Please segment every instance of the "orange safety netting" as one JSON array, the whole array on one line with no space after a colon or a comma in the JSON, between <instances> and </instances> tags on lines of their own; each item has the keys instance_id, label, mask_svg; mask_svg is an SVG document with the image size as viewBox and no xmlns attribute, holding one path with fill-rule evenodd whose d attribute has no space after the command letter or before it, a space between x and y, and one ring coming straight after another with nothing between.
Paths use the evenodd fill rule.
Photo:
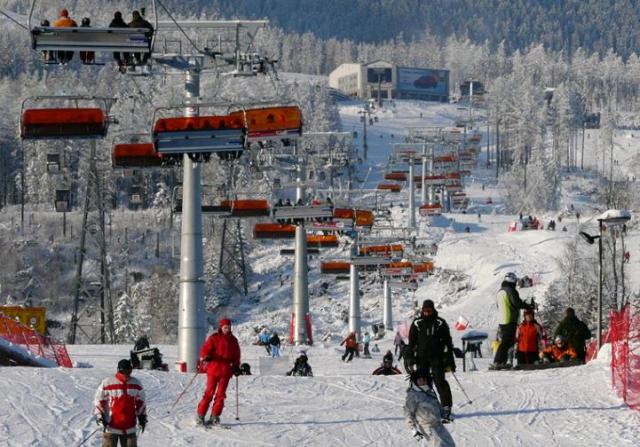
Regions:
<instances>
[{"instance_id":1,"label":"orange safety netting","mask_svg":"<svg viewBox=\"0 0 640 447\"><path fill-rule=\"evenodd\" d=\"M5 316L0 314L0 337L13 344L21 346L32 354L55 362L60 366L72 368L72 363L64 344L51 337L44 336L40 334L35 330Z\"/></svg>"},{"instance_id":2,"label":"orange safety netting","mask_svg":"<svg viewBox=\"0 0 640 447\"><path fill-rule=\"evenodd\" d=\"M618 312L610 312L610 327L609 331L612 357L611 366L613 386L628 406L640 411L640 315L632 315L628 304L624 309Z\"/></svg>"}]
</instances>

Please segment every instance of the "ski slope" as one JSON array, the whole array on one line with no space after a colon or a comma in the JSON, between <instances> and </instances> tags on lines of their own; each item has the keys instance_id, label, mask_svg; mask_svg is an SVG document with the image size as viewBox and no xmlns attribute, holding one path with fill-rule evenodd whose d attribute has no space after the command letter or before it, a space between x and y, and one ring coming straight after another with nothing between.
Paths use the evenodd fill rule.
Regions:
<instances>
[{"instance_id":1,"label":"ski slope","mask_svg":"<svg viewBox=\"0 0 640 447\"><path fill-rule=\"evenodd\" d=\"M310 285L313 290L322 280L330 283L327 295L313 294L310 304L316 341L326 333L327 339L308 349L309 361L314 370L315 378L284 377L296 357L298 348L284 347L282 361L261 358L265 349L254 346L254 328L263 324L286 334L290 314L291 284L281 276L292 272L293 259L278 255L283 243L266 244L248 256L255 275L253 281L261 284L255 301L233 302L219 312L232 318L243 350L243 361L250 362L254 376L239 378L239 420L235 421L235 380L231 383L222 422L231 426L230 430L205 430L194 425L195 407L204 389L205 377L201 375L170 412L171 405L192 377L172 371L177 352L174 346L160 347L171 372L139 371L135 373L147 390L149 422L146 432L139 437L139 446L388 446L417 445L403 419L402 407L407 383L402 376L376 377L369 375L378 366L385 351L392 348L390 332L379 344L381 351L369 359L356 359L348 365L340 361L339 341L348 328L338 314L348 306L348 284L318 275L319 258L310 259ZM456 376L473 402L469 402L451 375L455 421L447 426L459 446L636 446L640 437L640 413L630 410L611 388L606 345L598 361L579 367L540 371L486 371L491 358L487 342L483 344L483 358L476 360L477 370L463 372L459 362ZM580 223L573 215L562 220L568 231L535 231L508 233L506 228L517 217L501 213L500 191L493 180L494 172L480 168L465 182L471 202L469 214L449 214L428 222L419 218L418 236L439 244L435 265L467 275L467 287L459 289L442 277L429 277L416 292L394 293L393 312L395 324L401 324L412 311L414 302L430 298L451 325L460 315L469 320L473 329L496 333L494 296L506 271L537 277L536 287L521 290L524 299L534 296L539 302L550 282L558 275L554 259L562 253L564 243L575 238L580 224L591 230L598 205L591 202L584 186L588 179L566 177L562 207L575 203L583 213ZM0 446L75 446L96 428L92 418L93 394L103 378L114 373L117 360L128 356L130 346L69 346L70 357L85 368L65 369L3 368L0 392L5 401L0 407ZM395 108L379 112L379 122L368 128L371 172L365 186L370 187L380 179L392 142L400 142L407 127L449 125L464 112L455 105L397 101ZM362 316L363 328L382 319L381 286L363 280ZM340 105L344 131L357 130L362 137L357 103ZM407 211L396 204L407 200L405 192L393 198L393 224L403 226ZM633 290L637 290L640 264L633 254L628 272ZM626 242L633 253L638 253L639 237L631 230ZM640 147L636 138L624 136L626 154ZM322 256L330 257L345 256L338 248ZM454 332L454 343L459 347L461 332ZM96 435L86 445L101 445ZM558 213L539 216L545 222Z\"/></svg>"}]
</instances>

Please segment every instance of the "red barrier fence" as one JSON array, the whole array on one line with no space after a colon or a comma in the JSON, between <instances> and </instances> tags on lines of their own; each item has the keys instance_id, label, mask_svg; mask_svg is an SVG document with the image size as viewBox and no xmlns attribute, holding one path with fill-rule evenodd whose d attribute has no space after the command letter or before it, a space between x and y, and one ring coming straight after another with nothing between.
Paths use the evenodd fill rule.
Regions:
<instances>
[{"instance_id":1,"label":"red barrier fence","mask_svg":"<svg viewBox=\"0 0 640 447\"><path fill-rule=\"evenodd\" d=\"M640 410L640 315L632 315L629 304L624 309L618 312L610 312L610 338L612 357L612 383L618 394L629 407Z\"/></svg>"},{"instance_id":2,"label":"red barrier fence","mask_svg":"<svg viewBox=\"0 0 640 447\"><path fill-rule=\"evenodd\" d=\"M19 345L32 354L52 361L59 366L71 368L72 363L64 344L51 337L43 336L36 331L18 322L0 314L0 337L9 342L15 345Z\"/></svg>"}]
</instances>

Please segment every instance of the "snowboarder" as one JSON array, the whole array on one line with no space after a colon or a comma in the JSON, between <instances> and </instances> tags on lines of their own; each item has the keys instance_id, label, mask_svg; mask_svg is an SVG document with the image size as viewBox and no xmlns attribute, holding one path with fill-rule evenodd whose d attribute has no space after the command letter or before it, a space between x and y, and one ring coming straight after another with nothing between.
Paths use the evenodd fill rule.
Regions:
<instances>
[{"instance_id":1,"label":"snowboarder","mask_svg":"<svg viewBox=\"0 0 640 447\"><path fill-rule=\"evenodd\" d=\"M591 332L585 323L576 317L574 308L568 307L565 312L565 317L559 324L554 333L554 336L561 336L566 337L569 345L575 350L578 359L584 360L586 353L585 342L591 338L592 336Z\"/></svg>"},{"instance_id":2,"label":"snowboarder","mask_svg":"<svg viewBox=\"0 0 640 447\"><path fill-rule=\"evenodd\" d=\"M132 370L132 363L127 359L123 359L118 362L116 376L105 378L96 392L94 400L94 411L96 422L103 430L103 446L116 447L119 441L121 447L135 447L137 443L137 434L136 425L140 425L141 433L145 430L147 422L145 395L141 382L137 379L131 376Z\"/></svg>"},{"instance_id":3,"label":"snowboarder","mask_svg":"<svg viewBox=\"0 0 640 447\"><path fill-rule=\"evenodd\" d=\"M356 335L355 332L351 332L340 344L345 346L345 352L342 357L342 361L348 358L347 362L352 361L353 357L356 352L358 348L358 343L356 339Z\"/></svg>"},{"instance_id":4,"label":"snowboarder","mask_svg":"<svg viewBox=\"0 0 640 447\"><path fill-rule=\"evenodd\" d=\"M540 324L534 319L534 314L533 310L528 309L524 311L524 320L518 327L516 335L517 349L517 356L518 364L532 364L537 361L539 354L539 347L541 346L544 335L544 330Z\"/></svg>"},{"instance_id":5,"label":"snowboarder","mask_svg":"<svg viewBox=\"0 0 640 447\"><path fill-rule=\"evenodd\" d=\"M219 330L208 337L201 349L200 358L201 363L208 362L206 367L207 377L207 385L203 396L197 407L197 424L205 425L204 419L215 393L215 399L212 411L212 415L207 424L219 424L224 404L226 390L230 379L238 368L240 364L240 348L237 340L231 331L231 320L224 318L219 321Z\"/></svg>"},{"instance_id":6,"label":"snowboarder","mask_svg":"<svg viewBox=\"0 0 640 447\"><path fill-rule=\"evenodd\" d=\"M441 447L455 447L455 443L448 430L444 426L440 417L441 407L435 394L432 388L432 382L429 374L429 370L425 368L420 368L411 373L410 379L411 383L408 389L404 409L404 414L408 425L414 436L417 440L429 445Z\"/></svg>"},{"instance_id":7,"label":"snowboarder","mask_svg":"<svg viewBox=\"0 0 640 447\"><path fill-rule=\"evenodd\" d=\"M567 338L563 336L556 336L554 344L544 349L540 354L540 358L544 363L555 362L564 362L576 359L577 355L575 351L567 342Z\"/></svg>"},{"instance_id":8,"label":"snowboarder","mask_svg":"<svg viewBox=\"0 0 640 447\"><path fill-rule=\"evenodd\" d=\"M370 336L368 332L365 332L363 339L363 357L366 358L371 358L371 355L369 349L370 340L371 340Z\"/></svg>"},{"instance_id":9,"label":"snowboarder","mask_svg":"<svg viewBox=\"0 0 640 447\"><path fill-rule=\"evenodd\" d=\"M519 316L519 309L531 309L531 307L520 299L519 293L516 289L517 277L514 272L508 272L505 276L497 295L498 316L499 328L501 336L501 341L494 358L494 362L489 369L502 369L506 368L508 353L509 349L514 345Z\"/></svg>"},{"instance_id":10,"label":"snowboarder","mask_svg":"<svg viewBox=\"0 0 640 447\"><path fill-rule=\"evenodd\" d=\"M393 375L402 374L400 370L395 366L393 364L393 356L388 357L386 354L383 360L382 365L373 371L372 375ZM390 351L387 353L390 354Z\"/></svg>"},{"instance_id":11,"label":"snowboarder","mask_svg":"<svg viewBox=\"0 0 640 447\"><path fill-rule=\"evenodd\" d=\"M313 377L312 369L308 362L308 358L305 352L302 352L298 358L295 361L294 365L292 369L285 374L288 376L294 376Z\"/></svg>"},{"instance_id":12,"label":"snowboarder","mask_svg":"<svg viewBox=\"0 0 640 447\"><path fill-rule=\"evenodd\" d=\"M445 378L445 369L449 368L454 373L456 369L453 350L453 346L448 325L444 319L439 317L432 300L426 299L422 304L422 315L414 320L410 329L406 363L412 371L414 364L418 369L423 368L431 371L443 409L442 415L443 419L450 419L451 415L452 399L451 389Z\"/></svg>"},{"instance_id":13,"label":"snowboarder","mask_svg":"<svg viewBox=\"0 0 640 447\"><path fill-rule=\"evenodd\" d=\"M279 354L280 346L281 344L280 339L275 330L272 334L271 338L269 340L269 344L272 358L280 357L280 352Z\"/></svg>"}]
</instances>

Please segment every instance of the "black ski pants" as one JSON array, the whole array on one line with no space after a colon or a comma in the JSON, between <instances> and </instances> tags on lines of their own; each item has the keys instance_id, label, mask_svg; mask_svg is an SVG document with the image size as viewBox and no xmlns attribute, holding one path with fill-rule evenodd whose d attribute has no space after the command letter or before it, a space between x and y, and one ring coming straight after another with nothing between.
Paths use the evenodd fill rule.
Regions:
<instances>
[{"instance_id":1,"label":"black ski pants","mask_svg":"<svg viewBox=\"0 0 640 447\"><path fill-rule=\"evenodd\" d=\"M512 323L499 325L500 330L501 338L500 344L496 352L494 359L494 364L506 364L507 362L509 349L512 348L515 342L515 336L517 328L517 323Z\"/></svg>"},{"instance_id":2,"label":"black ski pants","mask_svg":"<svg viewBox=\"0 0 640 447\"><path fill-rule=\"evenodd\" d=\"M343 356L342 357L343 362L348 356L348 358L347 362L353 361L352 360L355 353L356 355L356 348L353 348L347 347Z\"/></svg>"},{"instance_id":3,"label":"black ski pants","mask_svg":"<svg viewBox=\"0 0 640 447\"><path fill-rule=\"evenodd\" d=\"M445 377L445 370L443 362L441 359L431 359L428 361L419 360L417 364L418 368L429 368L442 406L452 408L452 395L450 386Z\"/></svg>"}]
</instances>

